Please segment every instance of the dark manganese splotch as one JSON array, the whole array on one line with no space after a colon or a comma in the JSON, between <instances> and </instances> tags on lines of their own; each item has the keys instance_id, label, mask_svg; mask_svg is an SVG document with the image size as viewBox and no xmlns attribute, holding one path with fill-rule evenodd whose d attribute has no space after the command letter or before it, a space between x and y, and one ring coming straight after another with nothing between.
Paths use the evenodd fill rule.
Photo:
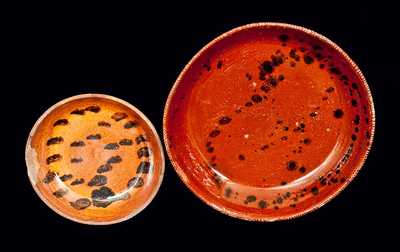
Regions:
<instances>
[{"instance_id":1,"label":"dark manganese splotch","mask_svg":"<svg viewBox=\"0 0 400 252\"><path fill-rule=\"evenodd\" d=\"M107 184L107 177L103 175L96 175L88 182L88 186L101 186Z\"/></svg>"},{"instance_id":2,"label":"dark manganese splotch","mask_svg":"<svg viewBox=\"0 0 400 252\"><path fill-rule=\"evenodd\" d=\"M52 171L49 170L46 174L44 180L43 178L43 183L44 183L48 184L53 181L56 175L56 173Z\"/></svg>"},{"instance_id":3,"label":"dark manganese splotch","mask_svg":"<svg viewBox=\"0 0 400 252\"><path fill-rule=\"evenodd\" d=\"M59 136L61 137L55 137L48 139L47 144L47 146L57 144L63 143L64 140L63 137Z\"/></svg>"},{"instance_id":4,"label":"dark manganese splotch","mask_svg":"<svg viewBox=\"0 0 400 252\"><path fill-rule=\"evenodd\" d=\"M118 143L108 143L110 144L106 144L104 148L106 150L118 150L119 148L119 147Z\"/></svg>"},{"instance_id":5,"label":"dark manganese splotch","mask_svg":"<svg viewBox=\"0 0 400 252\"><path fill-rule=\"evenodd\" d=\"M105 121L99 121L98 124L98 126L103 127L111 127L111 124Z\"/></svg>"},{"instance_id":6,"label":"dark manganese splotch","mask_svg":"<svg viewBox=\"0 0 400 252\"><path fill-rule=\"evenodd\" d=\"M75 141L70 144L70 147L84 147L85 145L86 144L82 141L80 139L79 141Z\"/></svg>"},{"instance_id":7,"label":"dark manganese splotch","mask_svg":"<svg viewBox=\"0 0 400 252\"><path fill-rule=\"evenodd\" d=\"M94 134L87 136L87 139L90 140L97 140L101 139L101 135L99 134Z\"/></svg>"},{"instance_id":8,"label":"dark manganese splotch","mask_svg":"<svg viewBox=\"0 0 400 252\"><path fill-rule=\"evenodd\" d=\"M60 179L60 180L64 182L65 181L69 180L73 178L73 175L71 174L65 174L61 176Z\"/></svg>"},{"instance_id":9,"label":"dark manganese splotch","mask_svg":"<svg viewBox=\"0 0 400 252\"><path fill-rule=\"evenodd\" d=\"M79 157L77 158L71 158L70 162L73 163L79 163L83 161L83 158Z\"/></svg>"},{"instance_id":10,"label":"dark manganese splotch","mask_svg":"<svg viewBox=\"0 0 400 252\"><path fill-rule=\"evenodd\" d=\"M86 110L80 109L76 109L74 110L69 114L83 115L84 115L85 111Z\"/></svg>"},{"instance_id":11,"label":"dark manganese splotch","mask_svg":"<svg viewBox=\"0 0 400 252\"><path fill-rule=\"evenodd\" d=\"M97 169L97 173L104 173L112 170L112 166L108 163L107 163L103 165L102 165Z\"/></svg>"},{"instance_id":12,"label":"dark manganese splotch","mask_svg":"<svg viewBox=\"0 0 400 252\"><path fill-rule=\"evenodd\" d=\"M134 188L138 188L143 186L144 184L144 179L141 177L134 177L128 181L127 186L129 188L133 187Z\"/></svg>"},{"instance_id":13,"label":"dark manganese splotch","mask_svg":"<svg viewBox=\"0 0 400 252\"><path fill-rule=\"evenodd\" d=\"M119 163L123 160L122 159L119 155L115 156L114 156L108 159L107 162L108 163L110 164L115 163Z\"/></svg>"},{"instance_id":14,"label":"dark manganese splotch","mask_svg":"<svg viewBox=\"0 0 400 252\"><path fill-rule=\"evenodd\" d=\"M96 105L91 105L93 106L90 106L86 108L85 107L85 111L89 111L94 113L98 113L100 111L100 107Z\"/></svg>"},{"instance_id":15,"label":"dark manganese splotch","mask_svg":"<svg viewBox=\"0 0 400 252\"><path fill-rule=\"evenodd\" d=\"M114 120L117 121L119 121L123 119L127 118L128 115L125 113L121 112L117 112L115 113L110 117Z\"/></svg>"},{"instance_id":16,"label":"dark manganese splotch","mask_svg":"<svg viewBox=\"0 0 400 252\"><path fill-rule=\"evenodd\" d=\"M133 141L129 139L123 139L119 141L119 145L126 146L132 145L133 143Z\"/></svg>"},{"instance_id":17,"label":"dark manganese splotch","mask_svg":"<svg viewBox=\"0 0 400 252\"><path fill-rule=\"evenodd\" d=\"M57 191L53 192L53 194L56 198L60 198L67 194L68 192L68 190L66 189L58 189Z\"/></svg>"},{"instance_id":18,"label":"dark manganese splotch","mask_svg":"<svg viewBox=\"0 0 400 252\"><path fill-rule=\"evenodd\" d=\"M64 125L68 125L68 123L69 123L67 119L61 119L57 120L56 122L54 122L53 126L56 127L54 126Z\"/></svg>"},{"instance_id":19,"label":"dark manganese splotch","mask_svg":"<svg viewBox=\"0 0 400 252\"><path fill-rule=\"evenodd\" d=\"M135 142L136 140L136 144L139 144L146 141L146 138L142 135L138 135L140 136L136 137Z\"/></svg>"},{"instance_id":20,"label":"dark manganese splotch","mask_svg":"<svg viewBox=\"0 0 400 252\"><path fill-rule=\"evenodd\" d=\"M142 161L139 165L136 171L137 174L143 173L145 174L149 173L150 167L151 166L150 162L144 161Z\"/></svg>"},{"instance_id":21,"label":"dark manganese splotch","mask_svg":"<svg viewBox=\"0 0 400 252\"><path fill-rule=\"evenodd\" d=\"M91 194L92 199L93 203L94 206L99 207L105 208L106 207L112 203L112 200L110 200L107 198L114 196L115 194L111 189L105 186L102 186L101 188L93 190Z\"/></svg>"},{"instance_id":22,"label":"dark manganese splotch","mask_svg":"<svg viewBox=\"0 0 400 252\"><path fill-rule=\"evenodd\" d=\"M82 210L90 206L91 205L91 201L89 199L85 198L81 198L79 199L74 202L70 202L71 206L76 209L78 210Z\"/></svg>"},{"instance_id":23,"label":"dark manganese splotch","mask_svg":"<svg viewBox=\"0 0 400 252\"><path fill-rule=\"evenodd\" d=\"M147 157L149 157L150 153L149 155L149 148L147 147L141 147L137 152L138 158Z\"/></svg>"},{"instance_id":24,"label":"dark manganese splotch","mask_svg":"<svg viewBox=\"0 0 400 252\"><path fill-rule=\"evenodd\" d=\"M86 181L82 178L78 179L74 179L76 180L72 181L70 185L72 186L82 184Z\"/></svg>"},{"instance_id":25,"label":"dark manganese splotch","mask_svg":"<svg viewBox=\"0 0 400 252\"><path fill-rule=\"evenodd\" d=\"M129 122L125 123L124 127L125 129L129 129L132 128L137 127L137 122L135 121L127 121Z\"/></svg>"},{"instance_id":26,"label":"dark manganese splotch","mask_svg":"<svg viewBox=\"0 0 400 252\"><path fill-rule=\"evenodd\" d=\"M52 162L56 162L62 159L62 156L59 154L55 154L51 156L50 156L46 159L46 163L49 164L54 163Z\"/></svg>"}]
</instances>

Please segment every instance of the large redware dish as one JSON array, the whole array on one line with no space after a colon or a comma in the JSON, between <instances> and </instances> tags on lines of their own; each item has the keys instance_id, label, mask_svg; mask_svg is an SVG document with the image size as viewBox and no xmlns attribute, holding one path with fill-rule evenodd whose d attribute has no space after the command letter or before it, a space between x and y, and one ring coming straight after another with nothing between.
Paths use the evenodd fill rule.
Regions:
<instances>
[{"instance_id":1,"label":"large redware dish","mask_svg":"<svg viewBox=\"0 0 400 252\"><path fill-rule=\"evenodd\" d=\"M164 112L164 138L168 155L176 171L185 184L203 201L214 208L231 216L248 220L271 221L297 217L320 207L334 197L352 181L364 163L370 148L374 134L375 118L372 97L366 81L360 70L344 51L331 41L318 33L298 26L278 23L256 23L234 29L213 40L195 55L180 74L169 95Z\"/></svg>"}]
</instances>

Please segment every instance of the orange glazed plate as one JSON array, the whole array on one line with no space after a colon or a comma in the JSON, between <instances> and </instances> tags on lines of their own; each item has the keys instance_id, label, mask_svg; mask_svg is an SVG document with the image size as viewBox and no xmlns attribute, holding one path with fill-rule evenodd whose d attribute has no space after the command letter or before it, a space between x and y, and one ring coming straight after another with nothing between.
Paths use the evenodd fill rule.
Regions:
<instances>
[{"instance_id":1,"label":"orange glazed plate","mask_svg":"<svg viewBox=\"0 0 400 252\"><path fill-rule=\"evenodd\" d=\"M160 186L164 171L164 158L161 144L158 136L152 124L137 108L126 102L111 96L96 94L86 94L72 97L61 101L50 108L38 119L29 136L26 147L26 161L29 178L35 190L40 197L49 207L62 216L77 222L95 225L116 223L129 219L145 208L154 197Z\"/></svg>"},{"instance_id":2,"label":"orange glazed plate","mask_svg":"<svg viewBox=\"0 0 400 252\"><path fill-rule=\"evenodd\" d=\"M168 154L176 171L186 185L201 199L214 208L231 216L248 220L269 221L288 219L302 215L323 205L339 193L357 174L365 160L372 142L375 118L372 98L366 81L358 67L336 44L321 35L299 26L277 23L258 23L239 27L218 37L198 52L180 74L168 97L164 113L164 138Z\"/></svg>"}]
</instances>

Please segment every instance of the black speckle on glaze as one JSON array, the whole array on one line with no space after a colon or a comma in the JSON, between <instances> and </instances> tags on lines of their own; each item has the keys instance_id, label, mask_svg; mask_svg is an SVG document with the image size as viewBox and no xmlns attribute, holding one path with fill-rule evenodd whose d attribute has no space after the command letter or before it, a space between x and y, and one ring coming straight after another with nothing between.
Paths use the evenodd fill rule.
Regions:
<instances>
[{"instance_id":1,"label":"black speckle on glaze","mask_svg":"<svg viewBox=\"0 0 400 252\"><path fill-rule=\"evenodd\" d=\"M333 114L335 118L339 119L343 117L344 113L342 109L336 109L333 113Z\"/></svg>"},{"instance_id":2,"label":"black speckle on glaze","mask_svg":"<svg viewBox=\"0 0 400 252\"><path fill-rule=\"evenodd\" d=\"M311 189L311 193L315 196L316 195L318 195L319 191L320 190L316 187L312 187Z\"/></svg>"},{"instance_id":3,"label":"black speckle on glaze","mask_svg":"<svg viewBox=\"0 0 400 252\"><path fill-rule=\"evenodd\" d=\"M222 116L219 120L220 121L218 121L220 125L225 125L231 122L232 119L230 117L226 116Z\"/></svg>"},{"instance_id":4,"label":"black speckle on glaze","mask_svg":"<svg viewBox=\"0 0 400 252\"><path fill-rule=\"evenodd\" d=\"M331 93L334 92L335 88L334 90L334 87L329 87L325 90L327 93Z\"/></svg>"},{"instance_id":5,"label":"black speckle on glaze","mask_svg":"<svg viewBox=\"0 0 400 252\"><path fill-rule=\"evenodd\" d=\"M240 161L241 159L241 161L245 160L245 156L242 154L241 153L238 157Z\"/></svg>"},{"instance_id":6,"label":"black speckle on glaze","mask_svg":"<svg viewBox=\"0 0 400 252\"><path fill-rule=\"evenodd\" d=\"M297 168L297 162L292 160L290 161L288 161L287 164L287 170L292 171L296 170Z\"/></svg>"},{"instance_id":7,"label":"black speckle on glaze","mask_svg":"<svg viewBox=\"0 0 400 252\"><path fill-rule=\"evenodd\" d=\"M278 37L278 39L282 42L286 43L288 41L289 37L287 34L280 34Z\"/></svg>"},{"instance_id":8,"label":"black speckle on glaze","mask_svg":"<svg viewBox=\"0 0 400 252\"><path fill-rule=\"evenodd\" d=\"M272 73L274 69L274 67L271 61L267 60L262 63L261 64L259 68L259 79L261 80L265 80L266 78L264 77L268 74Z\"/></svg>"},{"instance_id":9,"label":"black speckle on glaze","mask_svg":"<svg viewBox=\"0 0 400 252\"><path fill-rule=\"evenodd\" d=\"M248 196L247 195L246 201L245 199L244 204L246 204L254 202L257 200L256 196L252 195Z\"/></svg>"},{"instance_id":10,"label":"black speckle on glaze","mask_svg":"<svg viewBox=\"0 0 400 252\"><path fill-rule=\"evenodd\" d=\"M223 65L223 61L221 60L220 59L217 63L217 69L221 69Z\"/></svg>"},{"instance_id":11,"label":"black speckle on glaze","mask_svg":"<svg viewBox=\"0 0 400 252\"><path fill-rule=\"evenodd\" d=\"M209 135L209 137L213 138L218 136L220 134L220 130L216 129L214 130L212 130Z\"/></svg>"},{"instance_id":12,"label":"black speckle on glaze","mask_svg":"<svg viewBox=\"0 0 400 252\"><path fill-rule=\"evenodd\" d=\"M231 188L229 187L227 187L224 192L224 196L227 198L230 198L233 192Z\"/></svg>"},{"instance_id":13,"label":"black speckle on glaze","mask_svg":"<svg viewBox=\"0 0 400 252\"><path fill-rule=\"evenodd\" d=\"M249 101L250 102L246 102L245 105L246 107L250 107L253 106L253 103Z\"/></svg>"},{"instance_id":14,"label":"black speckle on glaze","mask_svg":"<svg viewBox=\"0 0 400 252\"><path fill-rule=\"evenodd\" d=\"M308 65L313 63L314 61L314 60L311 56L307 55L304 55L303 59L306 64Z\"/></svg>"},{"instance_id":15,"label":"black speckle on glaze","mask_svg":"<svg viewBox=\"0 0 400 252\"><path fill-rule=\"evenodd\" d=\"M268 208L267 207L268 205L266 201L264 200L260 200L258 204L259 208L262 209Z\"/></svg>"},{"instance_id":16,"label":"black speckle on glaze","mask_svg":"<svg viewBox=\"0 0 400 252\"><path fill-rule=\"evenodd\" d=\"M263 98L259 95L256 94L252 96L251 99L254 103L258 103L262 102Z\"/></svg>"}]
</instances>

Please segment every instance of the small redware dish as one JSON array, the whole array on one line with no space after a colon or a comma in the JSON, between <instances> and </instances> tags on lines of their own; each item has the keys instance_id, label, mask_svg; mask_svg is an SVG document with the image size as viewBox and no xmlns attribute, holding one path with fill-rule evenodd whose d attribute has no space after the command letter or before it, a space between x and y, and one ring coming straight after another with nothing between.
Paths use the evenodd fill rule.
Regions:
<instances>
[{"instance_id":1,"label":"small redware dish","mask_svg":"<svg viewBox=\"0 0 400 252\"><path fill-rule=\"evenodd\" d=\"M64 217L80 223L95 225L103 225L117 223L128 219L134 216L146 207L154 197L158 190L162 181L164 170L164 157L160 140L155 129L149 120L136 108L127 102L111 96L99 94L85 94L68 98L59 102L47 110L38 120L33 127L27 140L25 157L30 181L34 189L41 199L53 210Z\"/></svg>"},{"instance_id":2,"label":"small redware dish","mask_svg":"<svg viewBox=\"0 0 400 252\"><path fill-rule=\"evenodd\" d=\"M180 74L169 95L165 108L163 121L164 139L168 155L176 171L186 186L208 205L228 215L247 220L270 221L294 218L305 214L322 206L344 189L354 178L363 165L369 151L374 134L375 118L372 97L366 81L360 70L344 51L331 41L318 33L295 25L276 23L257 23L236 28L214 39L194 56Z\"/></svg>"}]
</instances>

